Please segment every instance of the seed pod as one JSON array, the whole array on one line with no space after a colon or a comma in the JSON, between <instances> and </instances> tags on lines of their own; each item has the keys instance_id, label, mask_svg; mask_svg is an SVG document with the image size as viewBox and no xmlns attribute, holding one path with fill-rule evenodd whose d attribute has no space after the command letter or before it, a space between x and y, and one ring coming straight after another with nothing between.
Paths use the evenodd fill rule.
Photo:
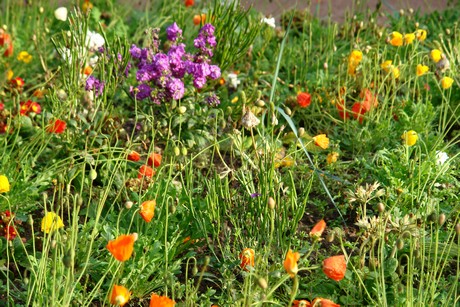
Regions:
<instances>
[{"instance_id":1,"label":"seed pod","mask_svg":"<svg viewBox=\"0 0 460 307\"><path fill-rule=\"evenodd\" d=\"M268 207L272 210L276 209L275 208L276 203L274 199L271 197L269 197L268 202Z\"/></svg>"}]
</instances>

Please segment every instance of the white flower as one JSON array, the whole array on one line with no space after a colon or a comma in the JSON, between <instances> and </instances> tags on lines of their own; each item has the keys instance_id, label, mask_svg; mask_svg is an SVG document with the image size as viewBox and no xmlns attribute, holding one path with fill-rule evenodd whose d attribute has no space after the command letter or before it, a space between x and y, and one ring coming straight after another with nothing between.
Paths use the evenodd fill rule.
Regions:
<instances>
[{"instance_id":1,"label":"white flower","mask_svg":"<svg viewBox=\"0 0 460 307\"><path fill-rule=\"evenodd\" d=\"M97 55L94 56L89 58L89 62L88 64L92 67L93 67L97 64L98 60L99 59Z\"/></svg>"},{"instance_id":2,"label":"white flower","mask_svg":"<svg viewBox=\"0 0 460 307\"><path fill-rule=\"evenodd\" d=\"M54 14L55 18L61 21L66 21L67 19L68 11L66 7L60 7L54 11Z\"/></svg>"},{"instance_id":3,"label":"white flower","mask_svg":"<svg viewBox=\"0 0 460 307\"><path fill-rule=\"evenodd\" d=\"M233 73L229 73L227 76L229 80L230 86L234 88L235 90L240 83L240 79L239 81L238 78L237 74Z\"/></svg>"},{"instance_id":4,"label":"white flower","mask_svg":"<svg viewBox=\"0 0 460 307\"><path fill-rule=\"evenodd\" d=\"M269 26L273 28L277 27L276 26L275 22L275 18L273 17L269 18L264 18L263 17L262 22L267 24Z\"/></svg>"},{"instance_id":5,"label":"white flower","mask_svg":"<svg viewBox=\"0 0 460 307\"><path fill-rule=\"evenodd\" d=\"M96 51L105 44L105 41L102 35L96 32L93 32L88 30L86 40L86 44L87 48L91 51Z\"/></svg>"},{"instance_id":6,"label":"white flower","mask_svg":"<svg viewBox=\"0 0 460 307\"><path fill-rule=\"evenodd\" d=\"M440 151L436 151L436 164L438 165L442 165L449 159L449 155L448 157L447 153Z\"/></svg>"}]
</instances>

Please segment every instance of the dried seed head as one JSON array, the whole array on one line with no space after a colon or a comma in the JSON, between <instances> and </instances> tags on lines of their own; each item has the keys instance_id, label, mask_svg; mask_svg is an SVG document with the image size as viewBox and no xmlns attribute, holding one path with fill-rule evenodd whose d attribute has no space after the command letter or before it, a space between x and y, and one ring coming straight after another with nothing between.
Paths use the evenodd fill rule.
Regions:
<instances>
[{"instance_id":1,"label":"dried seed head","mask_svg":"<svg viewBox=\"0 0 460 307\"><path fill-rule=\"evenodd\" d=\"M251 129L256 126L260 123L260 120L253 114L249 108L246 111L246 112L241 119L242 125L247 129Z\"/></svg>"}]
</instances>

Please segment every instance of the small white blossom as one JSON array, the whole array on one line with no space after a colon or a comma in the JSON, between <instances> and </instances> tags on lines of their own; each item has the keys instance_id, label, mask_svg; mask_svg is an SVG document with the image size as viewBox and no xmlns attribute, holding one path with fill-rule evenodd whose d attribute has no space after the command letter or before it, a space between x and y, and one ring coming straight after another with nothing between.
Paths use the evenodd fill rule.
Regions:
<instances>
[{"instance_id":1,"label":"small white blossom","mask_svg":"<svg viewBox=\"0 0 460 307\"><path fill-rule=\"evenodd\" d=\"M449 155L448 157L447 153L440 151L436 151L436 161L437 165L442 165L449 159Z\"/></svg>"},{"instance_id":2,"label":"small white blossom","mask_svg":"<svg viewBox=\"0 0 460 307\"><path fill-rule=\"evenodd\" d=\"M88 30L86 38L86 44L87 48L91 51L96 51L100 48L105 44L105 41L102 35L96 32L93 32Z\"/></svg>"},{"instance_id":3,"label":"small white blossom","mask_svg":"<svg viewBox=\"0 0 460 307\"><path fill-rule=\"evenodd\" d=\"M54 14L55 18L61 21L64 21L64 23L67 19L68 11L66 7L60 7L54 11Z\"/></svg>"},{"instance_id":4,"label":"small white blossom","mask_svg":"<svg viewBox=\"0 0 460 307\"><path fill-rule=\"evenodd\" d=\"M237 74L233 73L229 73L227 76L229 81L230 86L235 89L236 89L239 84L240 84L240 80L238 80L238 78Z\"/></svg>"},{"instance_id":5,"label":"small white blossom","mask_svg":"<svg viewBox=\"0 0 460 307\"><path fill-rule=\"evenodd\" d=\"M273 28L276 28L275 19L276 18L273 17L269 18L264 18L263 17L262 22Z\"/></svg>"}]
</instances>

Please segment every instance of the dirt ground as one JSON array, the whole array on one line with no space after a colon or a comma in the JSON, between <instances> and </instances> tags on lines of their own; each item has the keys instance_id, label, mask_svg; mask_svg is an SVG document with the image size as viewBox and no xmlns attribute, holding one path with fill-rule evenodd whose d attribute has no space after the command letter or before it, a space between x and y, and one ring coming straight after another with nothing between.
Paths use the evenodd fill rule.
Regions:
<instances>
[{"instance_id":1,"label":"dirt ground","mask_svg":"<svg viewBox=\"0 0 460 307\"><path fill-rule=\"evenodd\" d=\"M284 10L296 8L301 9L309 9L311 14L315 14L322 19L327 18L330 11L332 20L339 22L344 21L346 12L361 10L368 8L374 9L379 2L383 11L394 14L399 14L400 9L407 11L410 7L415 11L420 10L421 13L426 13L438 10L445 10L448 6L448 0L363 0L359 1L347 0L240 0L243 5L248 6L252 4L254 8L266 15L274 17L278 19Z\"/></svg>"}]
</instances>

